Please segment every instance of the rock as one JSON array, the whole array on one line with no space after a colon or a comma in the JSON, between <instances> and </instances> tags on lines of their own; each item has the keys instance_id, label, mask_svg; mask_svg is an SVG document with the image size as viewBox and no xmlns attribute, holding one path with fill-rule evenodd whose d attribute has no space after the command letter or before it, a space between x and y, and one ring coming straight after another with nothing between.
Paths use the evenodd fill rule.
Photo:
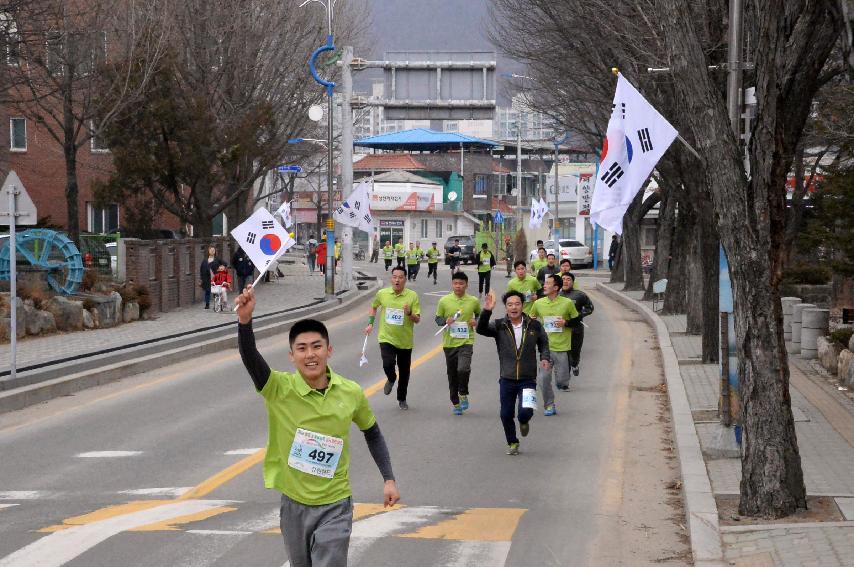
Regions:
<instances>
[{"instance_id":1,"label":"rock","mask_svg":"<svg viewBox=\"0 0 854 567\"><path fill-rule=\"evenodd\" d=\"M94 320L92 314L89 310L84 309L83 314L83 324L84 328L89 329L94 329L95 325Z\"/></svg>"},{"instance_id":2,"label":"rock","mask_svg":"<svg viewBox=\"0 0 854 567\"><path fill-rule=\"evenodd\" d=\"M836 375L838 372L838 360L840 352L843 350L841 346L826 337L819 337L817 341L818 349L818 359L822 366L832 374Z\"/></svg>"},{"instance_id":3,"label":"rock","mask_svg":"<svg viewBox=\"0 0 854 567\"><path fill-rule=\"evenodd\" d=\"M0 339L4 342L9 342L11 338L11 319L7 317L0 319ZM22 324L17 326L17 335L19 339L26 336L26 326Z\"/></svg>"},{"instance_id":4,"label":"rock","mask_svg":"<svg viewBox=\"0 0 854 567\"><path fill-rule=\"evenodd\" d=\"M854 352L854 335L853 333L850 339L849 338L848 346L848 350Z\"/></svg>"},{"instance_id":5,"label":"rock","mask_svg":"<svg viewBox=\"0 0 854 567\"><path fill-rule=\"evenodd\" d=\"M92 317L95 329L100 327L100 315L97 309L92 307L89 311Z\"/></svg>"},{"instance_id":6,"label":"rock","mask_svg":"<svg viewBox=\"0 0 854 567\"><path fill-rule=\"evenodd\" d=\"M99 299L96 303L96 308L99 314L100 328L109 328L117 325L122 322L122 302L121 295L114 291L110 295Z\"/></svg>"},{"instance_id":7,"label":"rock","mask_svg":"<svg viewBox=\"0 0 854 567\"><path fill-rule=\"evenodd\" d=\"M854 352L850 351L843 351L852 353L852 360L848 364L846 372L844 373L840 370L839 377L841 382L847 387L851 388L854 384Z\"/></svg>"},{"instance_id":8,"label":"rock","mask_svg":"<svg viewBox=\"0 0 854 567\"><path fill-rule=\"evenodd\" d=\"M134 321L139 320L140 316L140 312L138 303L134 302L130 302L125 304L123 310L123 322L128 323Z\"/></svg>"},{"instance_id":9,"label":"rock","mask_svg":"<svg viewBox=\"0 0 854 567\"><path fill-rule=\"evenodd\" d=\"M47 304L46 310L53 314L55 320L56 328L63 331L70 330L83 330L83 306L82 302L76 301L71 301L61 296L54 296Z\"/></svg>"},{"instance_id":10,"label":"rock","mask_svg":"<svg viewBox=\"0 0 854 567\"><path fill-rule=\"evenodd\" d=\"M57 328L54 316L52 313L34 308L28 309L25 308L26 314L26 332L30 335L39 335L45 333L55 332Z\"/></svg>"},{"instance_id":11,"label":"rock","mask_svg":"<svg viewBox=\"0 0 854 567\"><path fill-rule=\"evenodd\" d=\"M837 369L837 376L839 376L839 380L844 387L849 385L845 380L850 372L854 361L854 353L847 349L843 349L839 354L836 365Z\"/></svg>"}]
</instances>

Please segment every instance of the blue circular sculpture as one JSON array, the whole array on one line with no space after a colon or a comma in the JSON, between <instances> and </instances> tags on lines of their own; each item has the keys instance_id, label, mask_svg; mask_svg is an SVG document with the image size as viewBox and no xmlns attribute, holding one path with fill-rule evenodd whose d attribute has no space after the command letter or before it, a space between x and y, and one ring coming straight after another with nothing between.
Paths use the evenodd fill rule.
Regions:
<instances>
[{"instance_id":1,"label":"blue circular sculpture","mask_svg":"<svg viewBox=\"0 0 854 567\"><path fill-rule=\"evenodd\" d=\"M17 254L22 256L33 266L47 270L47 280L52 289L59 293L69 295L75 293L81 284L84 271L82 258L79 250L71 240L64 234L56 231L45 229L31 229L16 234ZM0 250L0 280L10 280L10 251L9 238Z\"/></svg>"}]
</instances>

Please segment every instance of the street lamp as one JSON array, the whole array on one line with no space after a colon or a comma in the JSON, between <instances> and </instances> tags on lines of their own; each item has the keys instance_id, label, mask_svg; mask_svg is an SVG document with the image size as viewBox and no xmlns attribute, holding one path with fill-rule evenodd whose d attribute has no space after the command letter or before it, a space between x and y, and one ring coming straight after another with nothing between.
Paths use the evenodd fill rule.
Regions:
<instances>
[{"instance_id":1,"label":"street lamp","mask_svg":"<svg viewBox=\"0 0 854 567\"><path fill-rule=\"evenodd\" d=\"M559 249L560 229L559 204L559 174L558 170L559 166L559 149L561 145L567 141L570 137L570 133L566 133L563 137L554 141L555 155L555 171L554 184L555 190L554 213L554 218L553 237L556 243L556 248Z\"/></svg>"},{"instance_id":2,"label":"street lamp","mask_svg":"<svg viewBox=\"0 0 854 567\"><path fill-rule=\"evenodd\" d=\"M328 51L334 51L333 30L333 22L334 8L336 0L305 0L300 6L301 8L311 2L317 2L326 8L327 14L327 25L328 31L326 43L314 51L308 62L311 74L315 81L326 89L328 106L327 127L327 144L328 162L327 183L328 201L327 206L328 217L326 223L327 258L325 276L325 300L331 300L335 298L334 281L334 231L333 208L333 117L334 103L333 99L335 83L321 78L316 70L316 62L321 53Z\"/></svg>"}]
</instances>

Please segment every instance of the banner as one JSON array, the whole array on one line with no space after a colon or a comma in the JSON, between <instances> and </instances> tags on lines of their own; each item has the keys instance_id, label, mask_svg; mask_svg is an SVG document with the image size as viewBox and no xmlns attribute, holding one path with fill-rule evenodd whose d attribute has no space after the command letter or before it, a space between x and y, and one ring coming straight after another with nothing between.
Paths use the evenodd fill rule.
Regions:
<instances>
[{"instance_id":1,"label":"banner","mask_svg":"<svg viewBox=\"0 0 854 567\"><path fill-rule=\"evenodd\" d=\"M604 142L590 210L591 221L604 228L622 234L622 220L628 207L637 193L643 186L657 163L678 134L671 124L619 73L618 81L606 138Z\"/></svg>"},{"instance_id":2,"label":"banner","mask_svg":"<svg viewBox=\"0 0 854 567\"><path fill-rule=\"evenodd\" d=\"M415 211L431 211L435 210L435 194L431 192L417 192L391 191L375 190L371 196L371 206L372 210Z\"/></svg>"}]
</instances>

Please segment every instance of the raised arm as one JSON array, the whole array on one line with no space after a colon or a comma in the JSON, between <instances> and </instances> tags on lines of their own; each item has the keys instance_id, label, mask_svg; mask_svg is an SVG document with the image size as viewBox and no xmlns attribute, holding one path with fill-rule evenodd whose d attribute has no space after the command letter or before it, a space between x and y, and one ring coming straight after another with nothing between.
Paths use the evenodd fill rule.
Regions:
<instances>
[{"instance_id":1,"label":"raised arm","mask_svg":"<svg viewBox=\"0 0 854 567\"><path fill-rule=\"evenodd\" d=\"M248 286L235 300L238 316L238 345L241 358L254 383L256 390L261 391L267 383L271 370L269 366L257 350L252 325L252 315L255 304L254 290Z\"/></svg>"}]
</instances>

